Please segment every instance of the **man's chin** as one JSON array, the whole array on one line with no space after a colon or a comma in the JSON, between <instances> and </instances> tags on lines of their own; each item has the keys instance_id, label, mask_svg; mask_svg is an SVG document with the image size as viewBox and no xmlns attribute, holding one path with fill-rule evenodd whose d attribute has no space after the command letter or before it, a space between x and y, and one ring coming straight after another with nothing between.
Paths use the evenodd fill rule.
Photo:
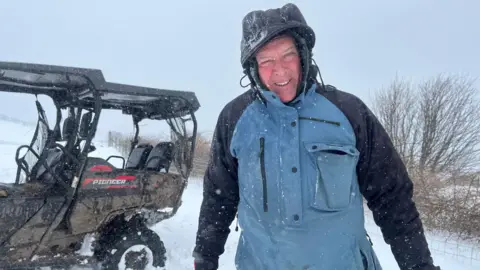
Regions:
<instances>
[{"instance_id":1,"label":"man's chin","mask_svg":"<svg viewBox=\"0 0 480 270\"><path fill-rule=\"evenodd\" d=\"M279 95L280 100L284 103L287 103L291 101L295 98L295 95L289 94L287 95Z\"/></svg>"}]
</instances>

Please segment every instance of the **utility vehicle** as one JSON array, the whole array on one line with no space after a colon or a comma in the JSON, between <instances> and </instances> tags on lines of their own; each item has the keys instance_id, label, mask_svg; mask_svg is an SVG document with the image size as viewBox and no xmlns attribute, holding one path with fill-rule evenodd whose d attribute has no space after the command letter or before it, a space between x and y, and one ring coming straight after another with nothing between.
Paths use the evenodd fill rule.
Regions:
<instances>
[{"instance_id":1,"label":"utility vehicle","mask_svg":"<svg viewBox=\"0 0 480 270\"><path fill-rule=\"evenodd\" d=\"M166 250L159 236L150 227L173 216L181 204L181 197L191 171L197 131L195 115L200 105L193 92L157 89L107 82L101 70L27 63L0 62L0 91L36 95L35 104L38 114L35 132L30 143L19 147L14 157L18 167L15 179L0 184L0 269L34 269L45 266L63 269L73 266L86 266L103 269L116 269L120 262L130 269L144 269L148 263L156 267L164 267L166 259ZM118 110L132 118L135 133L128 157L116 156L105 158L92 157L88 154L95 150L93 143L102 110ZM171 131L171 141L158 141L155 145L146 143L139 144L139 122L148 119L167 122ZM38 99L38 94L50 97L56 108L56 118L53 127L49 125L45 111ZM92 254L79 254L79 250L87 237L93 238ZM122 159L122 166L113 166L113 159ZM193 128L187 132L186 124L191 121Z\"/></svg>"}]
</instances>

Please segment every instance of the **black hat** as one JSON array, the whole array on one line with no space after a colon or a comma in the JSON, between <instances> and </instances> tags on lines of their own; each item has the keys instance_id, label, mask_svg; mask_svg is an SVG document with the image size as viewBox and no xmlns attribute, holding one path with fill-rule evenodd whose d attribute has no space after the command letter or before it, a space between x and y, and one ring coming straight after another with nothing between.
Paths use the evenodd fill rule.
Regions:
<instances>
[{"instance_id":1,"label":"black hat","mask_svg":"<svg viewBox=\"0 0 480 270\"><path fill-rule=\"evenodd\" d=\"M304 40L309 51L311 51L315 44L315 34L312 28L307 25L306 21L298 7L296 5L289 3L280 8L274 9L250 11L244 18L242 25L243 31L241 43L241 64L244 69L248 68L248 63L251 58L260 48L277 35L287 30L291 31L298 35Z\"/></svg>"}]
</instances>

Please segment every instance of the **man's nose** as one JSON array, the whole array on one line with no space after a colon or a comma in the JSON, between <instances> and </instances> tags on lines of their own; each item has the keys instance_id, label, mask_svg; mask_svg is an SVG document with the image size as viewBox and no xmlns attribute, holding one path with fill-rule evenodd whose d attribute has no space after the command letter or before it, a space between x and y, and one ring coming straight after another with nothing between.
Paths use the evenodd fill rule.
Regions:
<instances>
[{"instance_id":1,"label":"man's nose","mask_svg":"<svg viewBox=\"0 0 480 270\"><path fill-rule=\"evenodd\" d=\"M286 71L286 67L283 61L281 60L276 60L275 62L274 60L273 72L275 75L280 76L284 75Z\"/></svg>"}]
</instances>

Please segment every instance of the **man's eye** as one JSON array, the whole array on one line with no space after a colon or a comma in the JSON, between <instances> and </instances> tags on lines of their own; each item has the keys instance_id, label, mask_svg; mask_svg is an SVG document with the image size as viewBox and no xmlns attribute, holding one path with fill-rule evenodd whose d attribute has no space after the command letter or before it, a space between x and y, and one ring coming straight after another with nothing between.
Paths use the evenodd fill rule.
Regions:
<instances>
[{"instance_id":1,"label":"man's eye","mask_svg":"<svg viewBox=\"0 0 480 270\"><path fill-rule=\"evenodd\" d=\"M261 61L260 64L261 66L265 66L273 62L271 61L273 60L264 60L266 61Z\"/></svg>"},{"instance_id":2,"label":"man's eye","mask_svg":"<svg viewBox=\"0 0 480 270\"><path fill-rule=\"evenodd\" d=\"M297 54L293 52L289 53L284 56L284 58L286 61L290 61L296 58L297 56Z\"/></svg>"}]
</instances>

